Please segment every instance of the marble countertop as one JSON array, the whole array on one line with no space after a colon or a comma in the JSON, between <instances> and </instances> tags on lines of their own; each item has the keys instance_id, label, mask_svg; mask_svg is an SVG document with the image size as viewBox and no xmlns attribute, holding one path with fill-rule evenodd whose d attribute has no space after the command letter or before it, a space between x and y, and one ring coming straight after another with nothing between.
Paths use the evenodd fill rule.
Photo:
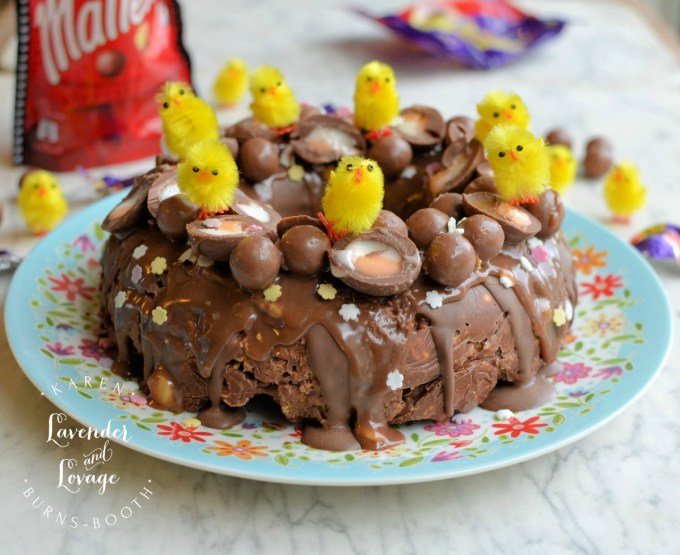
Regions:
<instances>
[{"instance_id":1,"label":"marble countertop","mask_svg":"<svg viewBox=\"0 0 680 555\"><path fill-rule=\"evenodd\" d=\"M94 490L60 498L66 512L102 517L136 501L134 515L111 526L70 529L31 505L41 492L49 504L61 450L46 441L48 417L55 409L30 383L11 356L3 328L0 334L0 434L3 454L0 463L0 553L276 553L280 554L541 553L559 554L582 553L677 553L680 546L680 466L676 461L680 445L680 350L676 335L669 365L641 399L603 428L572 445L536 459L492 472L439 482L399 486L344 488L279 485L226 477L170 464L117 446L108 470L126 478L101 496ZM266 62L281 67L300 98L313 102L351 103L355 70L373 57L394 65L403 104L431 104L447 115L473 113L476 102L488 89L501 88L519 91L532 113L533 129L540 133L562 125L574 135L577 155L581 158L587 139L600 133L614 141L617 158L635 160L649 189L649 205L629 227L608 226L625 241L650 222L680 222L680 61L647 21L626 4L612 1L525 0L521 5L541 15L563 17L570 22L563 35L519 63L489 72L463 71L411 51L370 22L348 12L344 2L183 1L186 43L193 56L195 78L200 91L208 91L215 73L227 56L240 55L253 66ZM6 205L0 236L0 247L26 254L33 244L17 217L14 196L21 169L10 166L11 102L0 107L0 181ZM567 197L567 204L594 219L606 222L608 217L601 195L601 186L579 180ZM680 271L659 271L677 322L680 311ZM0 98L12 98L13 77L0 73ZM112 168L117 175L128 175L148 166L148 160ZM378 13L395 10L403 3L374 0L370 7ZM63 175L66 192L82 189L82 176ZM10 276L0 274L0 296L3 306ZM245 113L239 110L219 115L224 123ZM145 480L127 479L138 476L151 479L144 494Z\"/></svg>"}]
</instances>

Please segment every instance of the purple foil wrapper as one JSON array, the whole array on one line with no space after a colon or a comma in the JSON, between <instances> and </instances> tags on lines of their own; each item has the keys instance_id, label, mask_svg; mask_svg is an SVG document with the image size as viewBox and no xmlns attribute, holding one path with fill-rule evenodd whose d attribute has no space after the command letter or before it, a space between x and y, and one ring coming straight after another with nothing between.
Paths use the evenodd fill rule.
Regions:
<instances>
[{"instance_id":1,"label":"purple foil wrapper","mask_svg":"<svg viewBox=\"0 0 680 555\"><path fill-rule=\"evenodd\" d=\"M540 44L554 37L561 32L565 24L562 20L542 20L520 10L505 0L454 0L445 2L416 4L399 13L374 16L361 9L355 11L383 25L400 37L437 57L453 60L466 67L488 69L501 66L525 55Z\"/></svg>"},{"instance_id":2,"label":"purple foil wrapper","mask_svg":"<svg viewBox=\"0 0 680 555\"><path fill-rule=\"evenodd\" d=\"M645 229L641 232L631 239L631 244L638 250L653 260L662 260L671 261L680 266L680 226L669 224L660 224Z\"/></svg>"}]
</instances>

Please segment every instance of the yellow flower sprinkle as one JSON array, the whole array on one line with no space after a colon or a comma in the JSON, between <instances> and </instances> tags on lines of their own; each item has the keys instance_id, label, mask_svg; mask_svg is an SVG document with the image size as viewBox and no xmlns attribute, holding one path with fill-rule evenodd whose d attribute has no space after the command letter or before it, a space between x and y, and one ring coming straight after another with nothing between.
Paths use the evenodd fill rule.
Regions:
<instances>
[{"instance_id":1,"label":"yellow flower sprinkle","mask_svg":"<svg viewBox=\"0 0 680 555\"><path fill-rule=\"evenodd\" d=\"M563 326L566 322L566 315L565 310L561 307L554 309L552 319L554 324L558 327Z\"/></svg>"},{"instance_id":2,"label":"yellow flower sprinkle","mask_svg":"<svg viewBox=\"0 0 680 555\"><path fill-rule=\"evenodd\" d=\"M163 274L167 268L167 260L163 257L156 257L151 264L151 269L152 273L159 275Z\"/></svg>"},{"instance_id":3,"label":"yellow flower sprinkle","mask_svg":"<svg viewBox=\"0 0 680 555\"><path fill-rule=\"evenodd\" d=\"M274 284L267 288L263 291L264 297L268 302L274 302L280 298L282 294L282 289L280 285Z\"/></svg>"},{"instance_id":4,"label":"yellow flower sprinkle","mask_svg":"<svg viewBox=\"0 0 680 555\"><path fill-rule=\"evenodd\" d=\"M200 420L196 418L188 418L184 420L181 423L183 427L188 428L198 428L202 424Z\"/></svg>"},{"instance_id":5,"label":"yellow flower sprinkle","mask_svg":"<svg viewBox=\"0 0 680 555\"><path fill-rule=\"evenodd\" d=\"M305 172L304 168L300 164L295 164L289 168L287 173L290 180L295 182L299 182L304 178Z\"/></svg>"},{"instance_id":6,"label":"yellow flower sprinkle","mask_svg":"<svg viewBox=\"0 0 680 555\"><path fill-rule=\"evenodd\" d=\"M164 324L167 320L167 311L162 307L158 306L153 309L152 314L152 321L158 325Z\"/></svg>"},{"instance_id":7,"label":"yellow flower sprinkle","mask_svg":"<svg viewBox=\"0 0 680 555\"><path fill-rule=\"evenodd\" d=\"M326 283L322 283L324 284L319 285L317 292L324 300L332 300L336 297L337 291L333 285Z\"/></svg>"}]
</instances>

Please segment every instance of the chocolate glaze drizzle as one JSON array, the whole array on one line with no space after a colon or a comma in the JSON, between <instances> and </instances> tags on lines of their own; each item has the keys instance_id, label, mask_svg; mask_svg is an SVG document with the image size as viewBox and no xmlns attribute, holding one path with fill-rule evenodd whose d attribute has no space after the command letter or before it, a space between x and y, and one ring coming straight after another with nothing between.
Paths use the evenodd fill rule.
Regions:
<instances>
[{"instance_id":1,"label":"chocolate glaze drizzle","mask_svg":"<svg viewBox=\"0 0 680 555\"><path fill-rule=\"evenodd\" d=\"M244 418L243 406L256 395L267 394L278 403L287 419L306 424L302 438L308 445L332 450L383 449L402 441L404 436L389 424L427 418L442 419L485 402L484 407L522 410L541 403L552 394L550 383L538 373L542 366L553 364L569 326L553 324L553 309L577 301L570 254L561 232L542 243L549 259L536 264L525 242L505 246L499 255L482 264L458 288L439 286L422 273L409 290L389 297L372 297L353 290L324 271L310 278L281 271L275 281L283 293L274 303L267 300L262 292L245 290L232 278L227 263L208 265L188 256L187 246L169 241L150 219L140 216L134 226L109 239L103 256L102 303L103 327L119 349L114 369L124 375L137 376L150 392L154 405L174 411L197 410L203 425L219 428L234 426ZM399 178L387 188L387 206L400 205L402 217L430 202L423 184L428 165L440 162L441 146L416 155L413 176ZM325 300L317 293L321 283L331 283L337 292L335 299ZM157 257L165 258L168 270L160 275L152 273L151 262ZM341 307L350 304L358 307L358 318L344 320ZM434 309L430 304L432 292L439 293L443 305ZM513 286L507 289L498 278L511 276ZM126 293L123 305L116 301L120 291ZM161 307L166 319L154 314Z\"/></svg>"}]
</instances>

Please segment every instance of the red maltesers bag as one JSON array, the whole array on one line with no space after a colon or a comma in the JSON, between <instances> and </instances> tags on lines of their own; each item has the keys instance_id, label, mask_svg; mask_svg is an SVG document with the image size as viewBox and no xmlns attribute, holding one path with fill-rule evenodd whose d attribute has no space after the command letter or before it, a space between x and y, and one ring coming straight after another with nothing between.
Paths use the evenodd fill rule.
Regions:
<instances>
[{"instance_id":1,"label":"red maltesers bag","mask_svg":"<svg viewBox=\"0 0 680 555\"><path fill-rule=\"evenodd\" d=\"M19 37L15 102L14 162L59 171L115 163L149 156L159 152L161 125L154 97L164 82L171 80L190 82L190 63L181 41L181 24L179 8L174 0L16 0Z\"/></svg>"}]
</instances>

